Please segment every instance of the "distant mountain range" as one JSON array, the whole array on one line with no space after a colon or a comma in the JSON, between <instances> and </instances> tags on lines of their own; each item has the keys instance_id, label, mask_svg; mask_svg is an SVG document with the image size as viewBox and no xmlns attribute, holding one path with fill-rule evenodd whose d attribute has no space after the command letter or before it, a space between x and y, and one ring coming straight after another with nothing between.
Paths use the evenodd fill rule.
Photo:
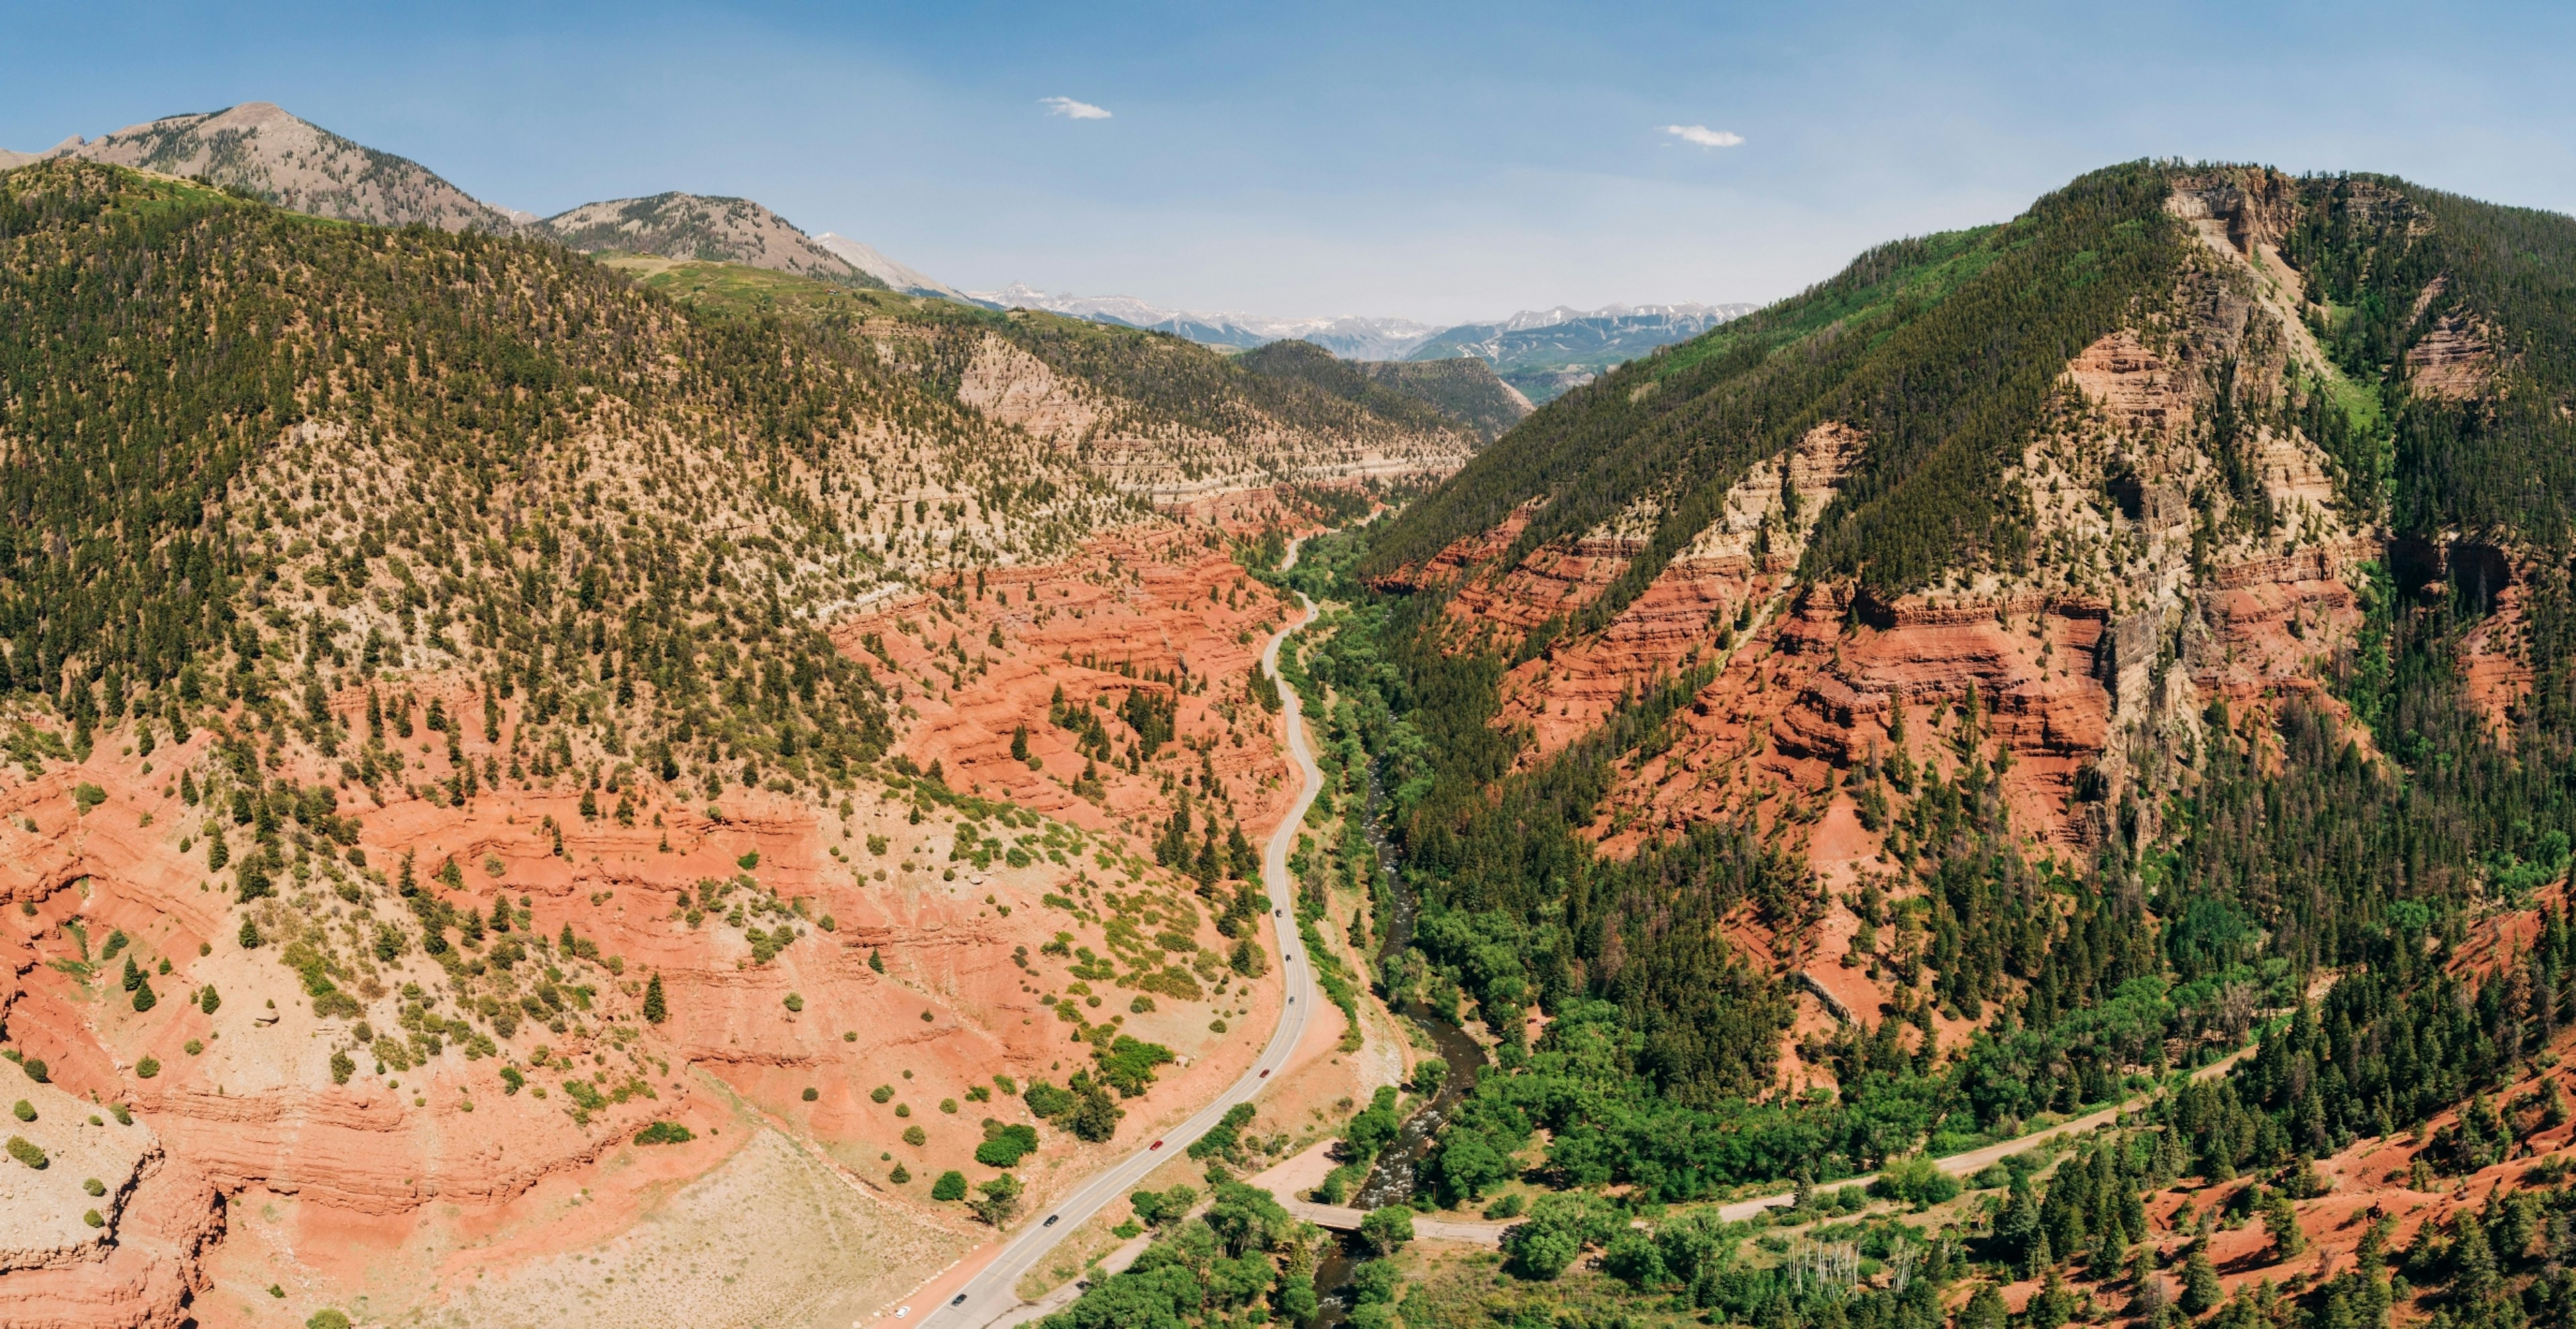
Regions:
<instances>
[{"instance_id":1,"label":"distant mountain range","mask_svg":"<svg viewBox=\"0 0 2576 1329\"><path fill-rule=\"evenodd\" d=\"M1166 309L1129 296L1088 297L1048 292L1016 282L999 290L970 292L973 299L998 307L1032 308L1124 326L1167 332L1204 344L1247 349L1291 338L1310 341L1345 359L1394 360L1444 331L1440 326L1407 319L1355 317L1276 318L1237 312Z\"/></svg>"},{"instance_id":2,"label":"distant mountain range","mask_svg":"<svg viewBox=\"0 0 2576 1329\"><path fill-rule=\"evenodd\" d=\"M961 291L841 234L812 236L754 200L676 192L590 203L547 217L484 203L417 162L356 143L263 101L214 112L169 116L87 140L76 135L39 154L0 150L0 169L60 155L208 180L308 214L382 225L425 224L442 230L541 235L577 250L744 264L842 283L999 308L1022 307L1174 335L1206 345L1243 351L1285 340L1305 340L1353 362L1479 358L1531 402L1544 402L1624 361L1751 311L1755 306L1683 304L1524 311L1502 320L1447 326L1387 317L1276 318L1244 313L1165 309L1127 296L1083 297L1016 284L985 292Z\"/></svg>"},{"instance_id":3,"label":"distant mountain range","mask_svg":"<svg viewBox=\"0 0 2576 1329\"><path fill-rule=\"evenodd\" d=\"M1206 344L1247 349L1289 339L1314 342L1344 359L1425 361L1465 357L1479 358L1535 403L1545 401L1607 369L1663 345L1680 342L1758 307L1750 304L1613 305L1585 312L1568 308L1519 312L1505 319L1444 327L1396 317L1272 318L1247 313L1166 309L1126 296L1084 297L1015 284L997 290L969 292L970 299L995 306L1032 308L1124 326L1163 331Z\"/></svg>"}]
</instances>

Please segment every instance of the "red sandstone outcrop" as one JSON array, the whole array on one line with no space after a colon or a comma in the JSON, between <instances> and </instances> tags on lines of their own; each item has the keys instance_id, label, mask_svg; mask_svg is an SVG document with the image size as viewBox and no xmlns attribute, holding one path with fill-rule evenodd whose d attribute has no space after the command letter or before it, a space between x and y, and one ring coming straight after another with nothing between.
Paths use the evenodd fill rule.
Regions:
<instances>
[{"instance_id":1,"label":"red sandstone outcrop","mask_svg":"<svg viewBox=\"0 0 2576 1329\"><path fill-rule=\"evenodd\" d=\"M1044 953L1062 935L1107 955L1106 924L1222 952L1209 907L1144 851L1183 790L1258 841L1289 796L1275 721L1247 686L1262 637L1287 611L1202 532L1156 524L1107 536L1070 564L993 573L984 588L884 605L835 631L844 648L901 690L897 749L962 792L1027 812L980 818L988 865L961 856L965 819L884 788L666 789L645 778L606 793L530 774L454 798L446 737L423 729L403 742L405 776L371 793L292 744L265 774L332 789L355 843L284 825L276 897L239 906L207 863L210 829L247 853L249 827L181 795L216 782L217 714L144 755L105 730L89 759L0 774L0 943L15 978L0 995L9 1049L48 1067L40 1125L53 1129L55 1101L126 1106L141 1142L126 1163L27 1174L50 1182L115 1171L99 1229L65 1233L59 1204L26 1230L0 1203L0 1320L14 1324L171 1324L199 1315L229 1195L289 1196L313 1213L344 1215L329 1261L299 1263L317 1305L359 1290L368 1244L390 1258L437 1230L523 1212L531 1197L569 1187L603 1208L509 1247L531 1261L607 1238L665 1193L734 1157L745 1111L834 1150L834 1170L897 1222L942 1233L960 1223L921 1198L937 1170L970 1163L985 1117L1029 1119L993 1077L1057 1079L1088 1055L1068 1029L1108 1021L1181 1054L1153 1092L1124 1104L1132 1123L1153 1123L1189 1107L1252 1055L1250 1040L1211 1032L1213 1006L1263 1029L1275 987L1202 967L1200 998L1057 1007L1071 959ZM1071 708L1147 690L1175 700L1172 739L1134 771L1100 760L1091 797L1071 731L1047 722L1057 686ZM398 886L404 863L419 890L478 921L508 914L510 932L447 933L458 968L432 962ZM480 718L484 699L474 679L379 677L379 699ZM1037 1204L1102 1151L1052 1129L1025 1175ZM347 1014L317 1015L309 982L280 958L290 941L328 958L328 987L357 1003L373 1043ZM499 701L499 740L460 724L456 756L478 768L511 757L521 701ZM695 1143L638 1149L630 1138L657 1119L689 1127ZM378 1307L438 1301L424 1284L375 1288ZM156 999L144 1011L118 975L131 960ZM644 1020L645 984L659 977L669 1018ZM363 687L328 703L362 728ZM910 1186L891 1184L884 1152L915 1170ZM1036 767L1008 752L1021 723Z\"/></svg>"}]
</instances>

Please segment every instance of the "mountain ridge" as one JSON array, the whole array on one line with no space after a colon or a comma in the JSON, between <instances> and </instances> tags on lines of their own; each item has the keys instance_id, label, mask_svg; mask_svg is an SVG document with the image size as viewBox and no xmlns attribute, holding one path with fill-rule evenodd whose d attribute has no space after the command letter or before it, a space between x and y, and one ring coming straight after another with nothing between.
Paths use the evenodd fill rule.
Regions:
<instances>
[{"instance_id":1,"label":"mountain ridge","mask_svg":"<svg viewBox=\"0 0 2576 1329\"><path fill-rule=\"evenodd\" d=\"M655 195L589 203L538 221L526 229L586 253L639 253L683 260L729 262L857 285L885 285L881 278L862 270L765 206L748 199L670 191Z\"/></svg>"},{"instance_id":2,"label":"mountain ridge","mask_svg":"<svg viewBox=\"0 0 2576 1329\"><path fill-rule=\"evenodd\" d=\"M520 225L513 215L475 199L419 163L355 143L265 102L247 102L216 112L166 116L85 140L76 134L42 153L0 153L0 170L62 155L180 176L201 176L221 187L240 188L306 214L384 225L425 224L444 230L510 231Z\"/></svg>"}]
</instances>

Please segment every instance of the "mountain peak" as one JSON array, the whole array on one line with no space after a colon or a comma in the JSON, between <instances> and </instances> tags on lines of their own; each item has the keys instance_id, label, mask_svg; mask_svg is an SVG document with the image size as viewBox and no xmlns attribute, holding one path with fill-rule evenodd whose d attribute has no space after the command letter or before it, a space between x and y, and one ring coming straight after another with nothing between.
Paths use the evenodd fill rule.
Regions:
<instances>
[{"instance_id":1,"label":"mountain peak","mask_svg":"<svg viewBox=\"0 0 2576 1329\"><path fill-rule=\"evenodd\" d=\"M272 102L251 101L213 112L172 115L120 129L92 140L73 136L43 154L0 154L0 168L59 154L178 176L202 177L217 185L243 189L290 209L312 215L383 225L427 224L442 230L512 231L517 226L507 214L481 202L415 161L361 145L301 119Z\"/></svg>"},{"instance_id":2,"label":"mountain peak","mask_svg":"<svg viewBox=\"0 0 2576 1329\"><path fill-rule=\"evenodd\" d=\"M823 247L779 214L750 199L667 191L656 195L588 203L543 220L541 232L578 251L649 254L682 260L730 262L863 285L878 285L879 281Z\"/></svg>"}]
</instances>

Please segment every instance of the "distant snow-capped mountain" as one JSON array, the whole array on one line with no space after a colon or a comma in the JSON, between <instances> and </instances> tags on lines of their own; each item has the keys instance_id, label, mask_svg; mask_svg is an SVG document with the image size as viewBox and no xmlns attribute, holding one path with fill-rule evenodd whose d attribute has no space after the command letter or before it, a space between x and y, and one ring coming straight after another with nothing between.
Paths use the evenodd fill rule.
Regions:
<instances>
[{"instance_id":1,"label":"distant snow-capped mountain","mask_svg":"<svg viewBox=\"0 0 2576 1329\"><path fill-rule=\"evenodd\" d=\"M931 295L967 303L977 303L974 298L880 252L862 242L830 231L814 238L813 243L859 270L884 282L893 289L915 295Z\"/></svg>"},{"instance_id":2,"label":"distant snow-capped mountain","mask_svg":"<svg viewBox=\"0 0 2576 1329\"><path fill-rule=\"evenodd\" d=\"M1166 309L1129 296L1084 297L1066 293L1050 293L1020 282L996 290L967 293L974 299L1004 307L1030 308L1119 325L1166 332L1206 344L1248 349L1280 340L1301 339L1317 343L1344 360L1387 360L1404 358L1409 351L1444 330L1439 326L1408 319L1351 316L1296 318L1277 318L1238 312Z\"/></svg>"},{"instance_id":3,"label":"distant snow-capped mountain","mask_svg":"<svg viewBox=\"0 0 2576 1329\"><path fill-rule=\"evenodd\" d=\"M1756 308L1747 304L1695 304L1611 305L1589 311L1566 307L1519 311L1504 319L1443 326L1408 319L1374 317L1278 318L1238 312L1167 309L1130 296L1090 297L1047 292L1020 282L995 290L969 293L973 299L1000 307L1024 307L1126 326L1167 332L1201 343L1246 349L1291 338L1314 342L1346 360L1427 360L1469 356L1482 359L1541 401L1598 371L1659 346L1686 339Z\"/></svg>"},{"instance_id":4,"label":"distant snow-capped mountain","mask_svg":"<svg viewBox=\"0 0 2576 1329\"><path fill-rule=\"evenodd\" d=\"M1614 366L1663 346L1687 340L1757 308L1749 304L1671 304L1635 306L1615 305L1585 312L1561 306L1546 311L1524 311L1494 323L1464 324L1446 330L1414 347L1405 358L1426 361L1467 355L1487 361L1503 379L1537 402L1544 402Z\"/></svg>"}]
</instances>

